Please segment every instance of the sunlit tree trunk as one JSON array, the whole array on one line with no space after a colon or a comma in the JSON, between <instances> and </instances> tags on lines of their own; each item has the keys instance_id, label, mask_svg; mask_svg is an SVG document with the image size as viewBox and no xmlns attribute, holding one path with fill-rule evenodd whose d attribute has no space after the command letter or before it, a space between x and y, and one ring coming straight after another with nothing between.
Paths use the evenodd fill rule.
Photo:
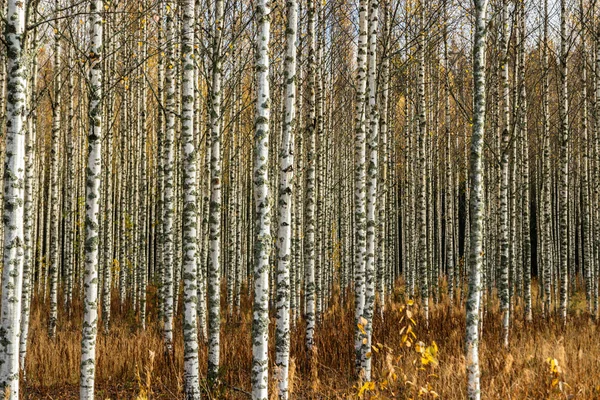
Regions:
<instances>
[{"instance_id":1,"label":"sunlit tree trunk","mask_svg":"<svg viewBox=\"0 0 600 400\"><path fill-rule=\"evenodd\" d=\"M102 132L101 97L102 73L101 69L102 53L102 1L95 0L90 3L89 25L91 41L89 55L90 70L89 97L89 117L88 156L86 172L85 264L84 283L85 298L84 303L84 315L81 348L80 387L80 400L94 400L95 365L98 307L98 261L99 215L101 172L101 136Z\"/></svg>"},{"instance_id":2,"label":"sunlit tree trunk","mask_svg":"<svg viewBox=\"0 0 600 400\"><path fill-rule=\"evenodd\" d=\"M355 233L354 266L355 316L355 338L356 368L359 372L364 363L363 342L366 323L363 317L365 301L366 228L366 115L367 58L368 24L368 0L360 0L359 5L359 22L358 29L359 33L357 55L356 111L355 116L355 186L354 219Z\"/></svg>"},{"instance_id":3,"label":"sunlit tree trunk","mask_svg":"<svg viewBox=\"0 0 600 400\"><path fill-rule=\"evenodd\" d=\"M373 325L373 312L375 300L375 262L376 220L378 185L377 179L378 173L379 115L378 102L377 73L377 40L379 19L379 0L369 0L369 19L368 74L368 104L369 118L368 143L367 147L368 153L366 210L367 229L366 236L365 283L365 301L363 317L366 322L366 344L363 340L362 353L365 381L371 381L372 357L370 357Z\"/></svg>"},{"instance_id":4,"label":"sunlit tree trunk","mask_svg":"<svg viewBox=\"0 0 600 400\"><path fill-rule=\"evenodd\" d=\"M315 0L307 0L307 37L308 51L307 62L308 66L307 77L307 88L308 92L307 101L308 105L306 133L308 142L306 158L306 183L304 220L306 225L304 231L305 243L304 247L305 255L305 277L304 281L306 332L306 346L309 352L313 350L316 319L315 278L315 230L316 178L316 97L315 89L316 79L316 43Z\"/></svg>"},{"instance_id":5,"label":"sunlit tree trunk","mask_svg":"<svg viewBox=\"0 0 600 400\"><path fill-rule=\"evenodd\" d=\"M509 52L509 4L507 0L504 0L502 7L502 28L501 55L502 59L500 68L501 69L503 109L502 131L500 153L501 162L500 193L499 243L500 249L500 275L498 284L498 288L502 313L502 339L504 347L507 348L509 344L510 305L509 274L510 263L509 248L509 159L511 144L510 95L508 62Z\"/></svg>"},{"instance_id":6,"label":"sunlit tree trunk","mask_svg":"<svg viewBox=\"0 0 600 400\"><path fill-rule=\"evenodd\" d=\"M482 284L481 280L482 268L482 232L484 204L483 199L483 164L482 159L484 135L486 102L485 83L485 59L487 28L487 19L486 14L488 4L487 0L475 0L475 14L473 64L474 103L469 176L470 194L471 198L469 203L471 218L469 257L469 283L466 308L466 343L467 395L470 400L479 400L481 396L479 356L479 325Z\"/></svg>"},{"instance_id":7,"label":"sunlit tree trunk","mask_svg":"<svg viewBox=\"0 0 600 400\"><path fill-rule=\"evenodd\" d=\"M295 0L286 0L286 17L287 15L285 66L284 76L285 84L285 100L283 120L283 133L279 153L279 167L280 171L278 213L279 215L277 249L278 253L277 280L277 317L276 340L276 363L278 370L278 395L279 399L287 399L289 395L289 383L288 379L290 350L290 267L292 255L292 224L294 161L294 137L296 125L296 47L298 19L297 4Z\"/></svg>"},{"instance_id":8,"label":"sunlit tree trunk","mask_svg":"<svg viewBox=\"0 0 600 400\"><path fill-rule=\"evenodd\" d=\"M175 58L174 40L175 36L174 17L175 10L171 9L166 12L167 24L167 44L169 48L164 52L168 54L166 65L166 126L163 144L163 170L164 176L163 193L164 197L163 210L163 291L164 342L166 354L171 354L173 350L173 330L174 286L173 282L174 246L174 234L173 230L174 220L174 196L175 180L174 176L175 156L174 142L175 138Z\"/></svg>"},{"instance_id":9,"label":"sunlit tree trunk","mask_svg":"<svg viewBox=\"0 0 600 400\"><path fill-rule=\"evenodd\" d=\"M196 153L193 128L194 116L194 61L194 32L195 0L187 0L183 5L182 50L183 63L182 70L182 119L181 123L182 135L183 179L183 241L182 245L183 253L184 311L183 333L184 337L184 395L186 400L195 400L200 399L197 326L197 314L196 310L197 300L197 217L196 198L197 194L196 179Z\"/></svg>"},{"instance_id":10,"label":"sunlit tree trunk","mask_svg":"<svg viewBox=\"0 0 600 400\"><path fill-rule=\"evenodd\" d=\"M33 296L33 286L35 275L35 250L36 236L35 231L36 211L35 207L40 204L36 193L38 189L36 164L38 163L36 149L37 123L37 113L34 106L37 100L37 80L38 66L37 57L32 57L33 62L28 91L29 97L27 101L29 105L28 110L27 126L24 193L24 258L21 313L20 352L20 366L23 376L26 377L25 361L27 352L31 301ZM31 34L30 53L36 53L38 46L37 28Z\"/></svg>"},{"instance_id":11,"label":"sunlit tree trunk","mask_svg":"<svg viewBox=\"0 0 600 400\"><path fill-rule=\"evenodd\" d=\"M221 103L222 99L222 59L221 50L222 32L224 24L224 0L216 0L214 6L214 22L213 40L211 53L212 59L212 84L210 91L211 119L210 123L211 127L210 189L211 193L209 207L209 256L207 282L208 286L208 332L209 340L208 373L210 379L216 379L218 375L218 370L220 363L220 303L221 241L222 165L221 143L222 117Z\"/></svg>"},{"instance_id":12,"label":"sunlit tree trunk","mask_svg":"<svg viewBox=\"0 0 600 400\"><path fill-rule=\"evenodd\" d=\"M270 106L269 65L270 16L271 9L269 0L258 0L255 9L257 20L256 58L255 65L257 89L255 126L254 175L255 226L254 297L252 333L252 400L268 400L268 377L269 289L269 257L271 249L271 240L270 218L271 208L269 202L269 179L268 175Z\"/></svg>"},{"instance_id":13,"label":"sunlit tree trunk","mask_svg":"<svg viewBox=\"0 0 600 400\"><path fill-rule=\"evenodd\" d=\"M390 85L390 51L389 46L385 45L382 50L381 91L380 135L379 148L380 181L378 215L378 238L377 279L377 289L380 314L382 318L385 308L387 288L392 280L390 275L391 265L389 265L388 254L392 249L388 245L388 230L391 225L387 220L387 217L391 212L388 201L390 190L388 183L388 132ZM384 4L384 29L385 33L384 42L389 41L391 36L390 8L389 4Z\"/></svg>"},{"instance_id":14,"label":"sunlit tree trunk","mask_svg":"<svg viewBox=\"0 0 600 400\"><path fill-rule=\"evenodd\" d=\"M9 0L5 33L7 73L7 87L5 149L6 153L3 203L4 209L4 246L2 280L2 303L0 325L0 396L4 399L19 399L19 342L20 332L23 261L24 207L25 145L24 116L27 84L25 79L24 48L25 10L20 1Z\"/></svg>"}]
</instances>

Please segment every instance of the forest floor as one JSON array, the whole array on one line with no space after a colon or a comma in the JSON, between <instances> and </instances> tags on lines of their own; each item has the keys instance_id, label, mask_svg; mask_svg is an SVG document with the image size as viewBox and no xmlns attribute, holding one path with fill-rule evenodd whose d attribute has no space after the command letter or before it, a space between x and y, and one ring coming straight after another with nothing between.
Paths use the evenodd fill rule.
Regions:
<instances>
[{"instance_id":1,"label":"forest floor","mask_svg":"<svg viewBox=\"0 0 600 400\"><path fill-rule=\"evenodd\" d=\"M425 398L466 399L466 376L463 352L465 323L464 308L452 307L447 300L431 306L428 330L417 305L405 306L402 293L397 292L382 315L378 312L374 319L373 348L373 384L360 385L354 375L354 311L351 304L331 306L319 323L316 333L316 350L309 356L304 345L304 327L301 323L293 329L291 351L293 361L290 374L293 384L292 399L355 399L361 391L365 398ZM542 318L539 304L534 310L534 321L526 325L520 305L515 307L509 350L504 349L501 343L500 315L496 302L488 306L483 323L483 336L480 346L483 399L600 399L600 326L586 317L584 301L573 298L568 325L564 328L557 317ZM164 358L162 337L154 308L149 306L148 329L140 332L136 317L131 314L119 314L119 304L114 301L111 331L106 335L99 325L96 379L97 399L180 399L183 385L183 343L181 334L176 335L174 360ZM78 399L81 315L60 315L57 336L51 341L46 334L47 304L34 303L33 307L27 363L27 378L22 391L23 399ZM250 336L252 324L250 302L245 298L240 316L223 317L221 332L221 384L203 395L210 399L248 399L252 352ZM207 356L206 346L200 345L201 374L205 377ZM181 316L176 323L181 326ZM276 386L273 380L272 394ZM149 305L154 303L151 295Z\"/></svg>"}]
</instances>

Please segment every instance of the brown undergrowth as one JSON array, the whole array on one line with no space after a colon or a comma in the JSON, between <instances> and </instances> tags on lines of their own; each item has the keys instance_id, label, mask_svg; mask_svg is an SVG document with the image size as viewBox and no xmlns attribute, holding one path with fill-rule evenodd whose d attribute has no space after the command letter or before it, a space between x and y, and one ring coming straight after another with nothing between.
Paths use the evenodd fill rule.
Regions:
<instances>
[{"instance_id":1,"label":"brown undergrowth","mask_svg":"<svg viewBox=\"0 0 600 400\"><path fill-rule=\"evenodd\" d=\"M369 398L424 398L465 399L465 363L463 355L464 311L444 300L439 304L431 306L431 318L427 330L416 305L410 307L408 315L402 290L396 293L382 315L376 312L373 339L373 384L364 386L356 378L354 372L354 314L352 301L344 305L336 299L333 305L323 316L316 333L316 351L309 357L304 346L304 325L300 322L292 331L292 373L293 397L300 399L351 399L360 397ZM481 347L482 389L484 399L600 399L600 337L597 323L593 322L580 310L573 310L566 329L556 317L542 318L538 306L532 323L525 324L519 304L514 309L515 318L511 331L511 346L508 351L501 347L501 327L497 304L492 303L484 317ZM148 330L142 332L137 327L137 317L129 312L120 312L120 304L114 300L112 307L113 318L110 333L104 334L100 320L97 350L97 371L96 380L98 399L179 399L183 384L183 346L181 334L176 335L174 359L164 358L160 327L156 320L155 297L152 289L149 294ZM61 311L56 339L51 340L46 336L47 305L36 301L33 305L26 378L23 383L23 399L77 399L78 394L81 313L70 316ZM251 347L251 302L245 297L240 316L223 316L221 335L221 384L210 388L203 382L205 398L244 399L250 391ZM207 354L205 345L200 345L201 374L205 377ZM434 351L435 360L424 361L432 355L422 353ZM413 332L406 337L408 324ZM81 310L80 304L74 304L73 309ZM182 327L179 315L176 327Z\"/></svg>"}]
</instances>

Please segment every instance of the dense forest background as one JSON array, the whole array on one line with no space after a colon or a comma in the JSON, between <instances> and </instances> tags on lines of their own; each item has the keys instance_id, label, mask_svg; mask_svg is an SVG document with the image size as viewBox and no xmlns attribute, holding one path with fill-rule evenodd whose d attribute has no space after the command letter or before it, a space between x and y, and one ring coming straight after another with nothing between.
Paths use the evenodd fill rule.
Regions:
<instances>
[{"instance_id":1,"label":"dense forest background","mask_svg":"<svg viewBox=\"0 0 600 400\"><path fill-rule=\"evenodd\" d=\"M357 1L105 0L1 0L3 38L0 54L1 174L4 184L0 241L3 245L0 357L0 398L77 398L121 398L391 398L596 398L600 393L594 378L600 354L597 335L600 232L600 9L595 0L361 0Z\"/></svg>"}]
</instances>

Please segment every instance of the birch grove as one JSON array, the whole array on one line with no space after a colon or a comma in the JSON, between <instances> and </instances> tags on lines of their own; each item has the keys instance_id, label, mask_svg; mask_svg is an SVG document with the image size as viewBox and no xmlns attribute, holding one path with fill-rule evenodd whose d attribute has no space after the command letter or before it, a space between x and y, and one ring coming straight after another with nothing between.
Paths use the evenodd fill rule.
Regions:
<instances>
[{"instance_id":1,"label":"birch grove","mask_svg":"<svg viewBox=\"0 0 600 400\"><path fill-rule=\"evenodd\" d=\"M174 0L2 0L4 43L0 52L0 168L4 191L1 200L0 398L139 398L252 398L257 400L307 398L596 398L598 389L593 381L600 347L594 337L599 322L600 242L600 10L596 0L477 0L459 3L445 0L296 0L274 1Z\"/></svg>"}]
</instances>

